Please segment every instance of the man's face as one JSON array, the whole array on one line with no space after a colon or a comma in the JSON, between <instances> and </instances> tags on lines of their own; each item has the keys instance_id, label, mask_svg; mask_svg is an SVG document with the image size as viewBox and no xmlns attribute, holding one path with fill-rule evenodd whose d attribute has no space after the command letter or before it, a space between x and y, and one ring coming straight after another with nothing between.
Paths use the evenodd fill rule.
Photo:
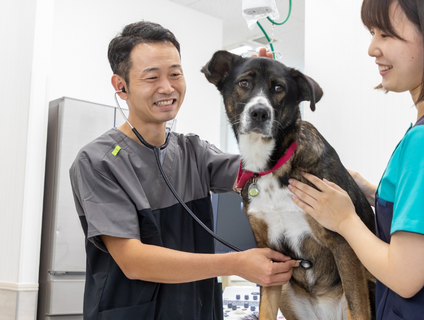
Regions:
<instances>
[{"instance_id":1,"label":"man's face","mask_svg":"<svg viewBox=\"0 0 424 320\"><path fill-rule=\"evenodd\" d=\"M186 89L186 85L179 55L177 50L173 44L168 42L162 42L158 43L143 43L136 46L131 53L132 67L129 73L129 86L127 103L129 107L129 121L135 125L139 122L146 124L162 123L175 118L184 99Z\"/></svg>"}]
</instances>

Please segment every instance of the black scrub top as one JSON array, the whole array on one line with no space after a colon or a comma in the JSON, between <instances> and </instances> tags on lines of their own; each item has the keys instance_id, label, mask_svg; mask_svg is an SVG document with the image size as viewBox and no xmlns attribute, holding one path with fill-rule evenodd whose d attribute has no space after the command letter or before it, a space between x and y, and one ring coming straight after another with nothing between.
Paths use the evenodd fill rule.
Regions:
<instances>
[{"instance_id":1,"label":"black scrub top","mask_svg":"<svg viewBox=\"0 0 424 320\"><path fill-rule=\"evenodd\" d=\"M83 148L77 156L70 170L71 181L76 207L86 238L86 251L87 255L86 280L84 299L84 319L91 320L150 319L155 320L176 319L193 320L222 319L222 289L215 278L180 284L163 284L139 280L131 280L126 277L108 252L99 235L139 239L142 243L160 246L181 251L197 253L214 253L214 240L188 215L169 190L159 171L152 151L129 138L115 127ZM180 196L201 221L211 229L213 228L213 217L210 199L210 192L230 192L236 177L239 159L237 155L224 154L214 146L194 135L184 135L171 133L169 145L164 151L163 164L164 171Z\"/></svg>"}]
</instances>

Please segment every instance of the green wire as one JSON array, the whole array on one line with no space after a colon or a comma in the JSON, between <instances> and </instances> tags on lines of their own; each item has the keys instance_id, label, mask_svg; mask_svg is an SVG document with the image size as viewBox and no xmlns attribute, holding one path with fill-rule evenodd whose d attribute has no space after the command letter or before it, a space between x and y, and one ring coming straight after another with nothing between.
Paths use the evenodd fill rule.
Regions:
<instances>
[{"instance_id":1,"label":"green wire","mask_svg":"<svg viewBox=\"0 0 424 320\"><path fill-rule=\"evenodd\" d=\"M289 9L288 14L286 18L283 22L279 23L278 23L274 21L268 17L267 18L270 22L277 25L281 25L285 23L289 19L291 12L292 4L292 0L289 0Z\"/></svg>"},{"instance_id":2,"label":"green wire","mask_svg":"<svg viewBox=\"0 0 424 320\"><path fill-rule=\"evenodd\" d=\"M268 42L273 53L273 57L275 60L275 56L273 44L272 44L270 39L266 32L260 23L257 20L257 24L264 34ZM277 25L281 25L285 23L289 19L291 12L292 4L292 0L289 0L289 9L288 14L286 18L283 22L279 23L278 23L274 21L268 17L267 18L270 22Z\"/></svg>"},{"instance_id":3,"label":"green wire","mask_svg":"<svg viewBox=\"0 0 424 320\"><path fill-rule=\"evenodd\" d=\"M274 49L273 44L272 44L270 39L266 32L262 26L259 22L259 21L256 22L257 24L260 28L264 34L269 43L271 49L273 53L273 58L275 59Z\"/></svg>"}]
</instances>

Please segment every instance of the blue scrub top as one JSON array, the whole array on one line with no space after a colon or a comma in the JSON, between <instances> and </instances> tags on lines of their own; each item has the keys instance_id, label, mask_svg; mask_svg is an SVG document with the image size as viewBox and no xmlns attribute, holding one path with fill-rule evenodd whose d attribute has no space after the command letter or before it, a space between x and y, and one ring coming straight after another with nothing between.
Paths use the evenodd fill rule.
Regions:
<instances>
[{"instance_id":1,"label":"blue scrub top","mask_svg":"<svg viewBox=\"0 0 424 320\"><path fill-rule=\"evenodd\" d=\"M390 160L381 180L377 190L379 197L385 201L393 203L393 216L390 233L391 234L397 231L406 231L424 234L424 125L420 125L417 121L417 125L410 127L405 135L396 148ZM424 123L424 118L419 119Z\"/></svg>"},{"instance_id":2,"label":"blue scrub top","mask_svg":"<svg viewBox=\"0 0 424 320\"><path fill-rule=\"evenodd\" d=\"M402 231L424 234L424 116L413 127L411 126L394 151L377 189L375 206L376 214L376 226L377 236L388 244L393 232ZM424 287L415 296L409 299L404 299L377 280L376 293L377 320L400 320L404 319L413 320L424 319Z\"/></svg>"}]
</instances>

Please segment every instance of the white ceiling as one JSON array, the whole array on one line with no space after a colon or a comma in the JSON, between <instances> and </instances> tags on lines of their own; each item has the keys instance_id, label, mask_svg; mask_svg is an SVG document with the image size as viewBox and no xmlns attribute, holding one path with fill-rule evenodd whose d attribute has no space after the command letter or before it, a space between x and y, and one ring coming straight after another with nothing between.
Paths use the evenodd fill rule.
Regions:
<instances>
[{"instance_id":1,"label":"white ceiling","mask_svg":"<svg viewBox=\"0 0 424 320\"><path fill-rule=\"evenodd\" d=\"M173 2L217 18L223 21L223 49L229 50L242 45L249 45L255 48L261 45L256 42L251 41L265 36L256 24L253 30L248 29L246 20L242 15L242 0L169 0ZM265 19L259 21L266 31L269 37L275 39L274 50L281 53L283 57L281 61L288 65L302 70L304 63L303 59L304 55L304 30L305 0L292 0L292 8L289 20L281 26L275 25L273 32L272 23ZM280 17L277 22L283 21L287 17L289 6L289 0L276 0L276 2Z\"/></svg>"}]
</instances>

